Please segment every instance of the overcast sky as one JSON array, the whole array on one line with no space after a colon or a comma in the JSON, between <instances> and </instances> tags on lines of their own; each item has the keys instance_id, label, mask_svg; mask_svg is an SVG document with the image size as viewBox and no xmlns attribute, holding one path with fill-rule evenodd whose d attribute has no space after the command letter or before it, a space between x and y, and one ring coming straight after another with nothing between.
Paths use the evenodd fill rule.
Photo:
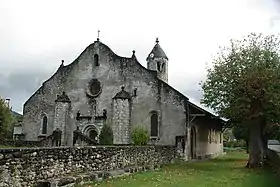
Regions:
<instances>
[{"instance_id":1,"label":"overcast sky","mask_svg":"<svg viewBox=\"0 0 280 187\"><path fill-rule=\"evenodd\" d=\"M97 30L100 29L100 40L121 56L132 56L132 50L136 50L136 55L141 64L146 67L145 59L154 45L156 37L159 37L160 44L169 58L169 83L177 89L185 94L193 101L198 103L202 95L198 83L205 79L206 65L211 63L212 56L216 54L220 45L225 45L230 38L238 38L252 32L262 32L267 33L280 31L280 4L275 0L181 0L137 0L98 0L53 0L23 0L0 0L0 97L10 98L13 109L21 114L23 104L40 85L56 71L63 58L66 65L72 62L85 48L97 39Z\"/></svg>"}]
</instances>

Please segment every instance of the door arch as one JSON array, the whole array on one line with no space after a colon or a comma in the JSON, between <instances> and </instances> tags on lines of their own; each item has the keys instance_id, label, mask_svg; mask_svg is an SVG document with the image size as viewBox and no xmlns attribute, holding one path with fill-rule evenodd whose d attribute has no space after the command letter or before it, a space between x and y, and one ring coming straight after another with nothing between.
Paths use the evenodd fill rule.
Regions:
<instances>
[{"instance_id":1,"label":"door arch","mask_svg":"<svg viewBox=\"0 0 280 187\"><path fill-rule=\"evenodd\" d=\"M99 131L95 125L91 124L89 125L88 125L85 127L84 127L82 131L83 133L84 134L90 138L90 139L98 141L99 133Z\"/></svg>"},{"instance_id":2,"label":"door arch","mask_svg":"<svg viewBox=\"0 0 280 187\"><path fill-rule=\"evenodd\" d=\"M93 140L97 140L98 134L96 130L94 129L90 129L88 132L88 137Z\"/></svg>"}]
</instances>

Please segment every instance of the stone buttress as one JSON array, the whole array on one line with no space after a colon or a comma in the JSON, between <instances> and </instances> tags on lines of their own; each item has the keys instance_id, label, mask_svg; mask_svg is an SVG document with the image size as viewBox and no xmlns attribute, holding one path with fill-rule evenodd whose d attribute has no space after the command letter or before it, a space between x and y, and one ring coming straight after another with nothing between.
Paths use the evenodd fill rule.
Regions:
<instances>
[{"instance_id":1,"label":"stone buttress","mask_svg":"<svg viewBox=\"0 0 280 187\"><path fill-rule=\"evenodd\" d=\"M69 117L69 113L71 106L71 102L68 96L63 91L62 95L58 95L56 100L55 101L55 112L54 125L54 129L52 130L60 129L61 131L61 146L71 146L71 145L70 141L67 140L69 136L70 138L72 133L70 127L68 127Z\"/></svg>"},{"instance_id":2,"label":"stone buttress","mask_svg":"<svg viewBox=\"0 0 280 187\"><path fill-rule=\"evenodd\" d=\"M131 97L129 93L124 90L124 86L120 92L117 93L113 99L113 120L112 129L114 137L113 139L113 143L116 144L129 144L130 142L130 129L131 123L130 125L131 113Z\"/></svg>"}]
</instances>

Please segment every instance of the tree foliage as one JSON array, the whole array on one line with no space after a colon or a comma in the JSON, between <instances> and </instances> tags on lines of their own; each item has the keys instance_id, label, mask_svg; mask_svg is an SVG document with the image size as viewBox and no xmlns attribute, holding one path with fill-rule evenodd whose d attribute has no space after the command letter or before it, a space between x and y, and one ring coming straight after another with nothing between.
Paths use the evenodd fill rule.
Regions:
<instances>
[{"instance_id":1,"label":"tree foliage","mask_svg":"<svg viewBox=\"0 0 280 187\"><path fill-rule=\"evenodd\" d=\"M249 127L246 125L239 124L234 126L232 131L234 136L237 140L242 140L249 141ZM277 125L268 125L265 129L264 133L265 139L275 139L280 140L280 126L276 124Z\"/></svg>"},{"instance_id":2,"label":"tree foliage","mask_svg":"<svg viewBox=\"0 0 280 187\"><path fill-rule=\"evenodd\" d=\"M148 143L149 139L149 135L147 130L142 127L138 126L140 127L135 127L132 132L131 138L132 138L134 144L137 145L146 145Z\"/></svg>"},{"instance_id":3,"label":"tree foliage","mask_svg":"<svg viewBox=\"0 0 280 187\"><path fill-rule=\"evenodd\" d=\"M230 40L230 46L221 48L221 51L213 61L213 68L208 69L207 80L201 85L205 95L201 102L216 111L219 115L237 122L244 121L244 119L249 119L260 116L266 116L266 119L273 123L279 121L280 115L280 83L279 42L279 38L274 35L264 36L261 34L256 34L252 33L241 40Z\"/></svg>"},{"instance_id":4,"label":"tree foliage","mask_svg":"<svg viewBox=\"0 0 280 187\"><path fill-rule=\"evenodd\" d=\"M111 128L108 124L105 124L102 128L101 132L99 136L99 144L104 145L112 145L113 143L113 132Z\"/></svg>"},{"instance_id":5,"label":"tree foliage","mask_svg":"<svg viewBox=\"0 0 280 187\"><path fill-rule=\"evenodd\" d=\"M13 119L10 108L9 108L4 99L0 98L0 139L3 139L10 138L12 134L12 127Z\"/></svg>"},{"instance_id":6,"label":"tree foliage","mask_svg":"<svg viewBox=\"0 0 280 187\"><path fill-rule=\"evenodd\" d=\"M232 131L234 136L237 140L240 140L249 141L249 127L245 125L237 124L239 125L236 125L234 126Z\"/></svg>"},{"instance_id":7,"label":"tree foliage","mask_svg":"<svg viewBox=\"0 0 280 187\"><path fill-rule=\"evenodd\" d=\"M268 125L277 124L280 120L280 63L279 48L280 41L278 37L274 35L265 36L261 34L252 33L240 40L231 40L229 46L222 48L219 54L213 61L213 68L208 69L206 81L202 83L203 95L202 103L211 108L221 116L230 120L233 125L241 124L249 126L250 154L247 167L258 167L263 165L264 157L264 150L266 145L265 134L265 129Z\"/></svg>"}]
</instances>

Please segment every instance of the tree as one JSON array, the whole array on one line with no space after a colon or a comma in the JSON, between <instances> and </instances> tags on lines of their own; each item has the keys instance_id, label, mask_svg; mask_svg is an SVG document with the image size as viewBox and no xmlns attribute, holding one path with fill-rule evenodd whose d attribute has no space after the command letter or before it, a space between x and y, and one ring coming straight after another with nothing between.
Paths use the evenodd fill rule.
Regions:
<instances>
[{"instance_id":1,"label":"tree","mask_svg":"<svg viewBox=\"0 0 280 187\"><path fill-rule=\"evenodd\" d=\"M104 145L112 145L113 143L113 133L111 127L107 124L105 124L102 128L101 132L99 136L99 144Z\"/></svg>"},{"instance_id":2,"label":"tree","mask_svg":"<svg viewBox=\"0 0 280 187\"><path fill-rule=\"evenodd\" d=\"M234 137L238 140L244 140L246 143L247 153L249 153L249 129L247 125L243 125L239 124L233 127L233 132L232 130ZM280 140L280 127L277 123L276 125L267 125L265 129L264 130L264 136L263 134L265 141L265 147L267 144L267 140L270 139L275 139Z\"/></svg>"},{"instance_id":3,"label":"tree","mask_svg":"<svg viewBox=\"0 0 280 187\"><path fill-rule=\"evenodd\" d=\"M10 108L9 108L4 99L0 98L0 139L5 139L11 137L12 133L12 127L13 119Z\"/></svg>"},{"instance_id":4,"label":"tree","mask_svg":"<svg viewBox=\"0 0 280 187\"><path fill-rule=\"evenodd\" d=\"M238 124L234 126L232 131L234 136L237 140L244 140L246 143L246 150L248 154L249 152L249 130L247 125L244 125Z\"/></svg>"},{"instance_id":5,"label":"tree","mask_svg":"<svg viewBox=\"0 0 280 187\"><path fill-rule=\"evenodd\" d=\"M249 146L250 144L248 167L255 167L262 166L264 155L264 129L269 125L279 122L280 114L280 77L279 38L274 35L265 36L261 34L252 33L240 40L231 40L229 46L223 47L217 57L213 61L213 68L208 68L206 80L202 83L203 95L202 103L216 111L219 115L228 119L235 124L241 123L244 125L248 125L250 137Z\"/></svg>"}]
</instances>

